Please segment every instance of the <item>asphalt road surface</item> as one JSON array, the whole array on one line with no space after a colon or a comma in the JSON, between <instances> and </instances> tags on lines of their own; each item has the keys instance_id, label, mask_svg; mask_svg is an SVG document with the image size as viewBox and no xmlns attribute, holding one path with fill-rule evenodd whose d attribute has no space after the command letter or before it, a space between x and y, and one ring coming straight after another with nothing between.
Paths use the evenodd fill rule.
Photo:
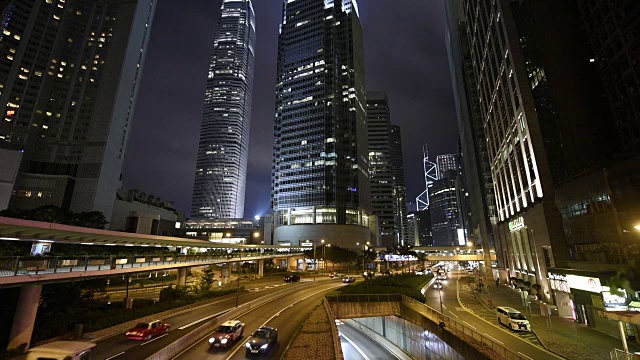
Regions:
<instances>
[{"instance_id":1,"label":"asphalt road surface","mask_svg":"<svg viewBox=\"0 0 640 360\"><path fill-rule=\"evenodd\" d=\"M115 360L144 359L186 334L210 318L234 308L236 299L235 295L231 294L220 298L210 303L182 314L161 319L165 322L170 324L170 330L168 334L159 336L147 341L128 340L123 333L97 340L97 345L94 349L94 360ZM243 304L284 288L297 285L301 283L284 283L281 278L258 281L245 285L248 289L239 295L239 303ZM337 281L332 281L326 278L317 278L318 285L330 283L337 285ZM305 279L301 282L313 281Z\"/></svg>"},{"instance_id":2,"label":"asphalt road surface","mask_svg":"<svg viewBox=\"0 0 640 360\"><path fill-rule=\"evenodd\" d=\"M387 349L362 332L346 323L343 323L338 326L343 354L345 360L385 360L398 359L395 355L387 350Z\"/></svg>"},{"instance_id":3,"label":"asphalt road surface","mask_svg":"<svg viewBox=\"0 0 640 360\"><path fill-rule=\"evenodd\" d=\"M446 315L468 327L525 359L538 360L542 360L563 359L556 355L527 341L512 331L503 326L499 325L497 321L497 316L492 320L480 318L466 311L458 301L457 290L459 274L451 272L448 279L442 281L444 288L441 293L442 297L442 311ZM439 311L441 307L438 291L431 288L426 292L427 305ZM464 283L458 284L462 287Z\"/></svg>"},{"instance_id":4,"label":"asphalt road surface","mask_svg":"<svg viewBox=\"0 0 640 360\"><path fill-rule=\"evenodd\" d=\"M323 282L316 286L293 293L259 307L236 318L245 324L244 335L227 349L210 348L208 341L209 334L191 347L185 350L173 358L182 360L191 359L246 359L245 344L247 339L254 330L262 326L270 326L278 329L278 344L266 354L258 356L251 356L251 358L270 359L280 359L301 324L315 307L320 304L325 294L344 285L337 281Z\"/></svg>"}]
</instances>

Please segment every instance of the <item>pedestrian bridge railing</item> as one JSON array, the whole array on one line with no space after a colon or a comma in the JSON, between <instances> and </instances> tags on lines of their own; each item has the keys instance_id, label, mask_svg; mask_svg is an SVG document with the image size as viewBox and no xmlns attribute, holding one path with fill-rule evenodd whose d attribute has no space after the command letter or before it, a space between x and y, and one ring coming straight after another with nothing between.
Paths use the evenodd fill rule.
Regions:
<instances>
[{"instance_id":1,"label":"pedestrian bridge railing","mask_svg":"<svg viewBox=\"0 0 640 360\"><path fill-rule=\"evenodd\" d=\"M122 269L139 270L144 271L144 268L152 267L156 268L160 266L166 268L187 266L191 263L195 266L209 264L242 261L248 261L271 258L299 256L303 253L285 252L266 252L231 253L222 255L218 254L192 255L157 255L103 256L26 256L0 257L0 278L79 272L79 273L104 271Z\"/></svg>"}]
</instances>

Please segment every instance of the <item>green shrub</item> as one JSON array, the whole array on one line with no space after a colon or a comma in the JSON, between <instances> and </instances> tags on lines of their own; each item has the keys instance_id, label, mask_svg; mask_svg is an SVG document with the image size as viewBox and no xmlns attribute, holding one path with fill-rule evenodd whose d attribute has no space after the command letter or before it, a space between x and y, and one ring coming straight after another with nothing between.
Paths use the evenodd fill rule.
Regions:
<instances>
[{"instance_id":1,"label":"green shrub","mask_svg":"<svg viewBox=\"0 0 640 360\"><path fill-rule=\"evenodd\" d=\"M408 274L402 274L392 276L376 277L370 280L362 281L343 287L339 290L341 294L385 294L398 293L403 294L419 301L423 301L424 297L420 291L424 285L431 280L432 275L424 276Z\"/></svg>"}]
</instances>

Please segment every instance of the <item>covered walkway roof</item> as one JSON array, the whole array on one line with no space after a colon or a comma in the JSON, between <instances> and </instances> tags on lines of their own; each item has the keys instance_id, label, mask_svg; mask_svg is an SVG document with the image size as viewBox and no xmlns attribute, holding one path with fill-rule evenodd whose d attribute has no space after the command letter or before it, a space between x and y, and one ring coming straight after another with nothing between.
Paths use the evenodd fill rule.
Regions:
<instances>
[{"instance_id":1,"label":"covered walkway roof","mask_svg":"<svg viewBox=\"0 0 640 360\"><path fill-rule=\"evenodd\" d=\"M53 242L90 245L150 246L167 247L223 248L234 249L246 248L283 249L302 249L298 246L262 245L242 245L215 243L203 240L131 233L97 229L74 226L4 217L0 217L0 240L31 241L43 240Z\"/></svg>"}]
</instances>

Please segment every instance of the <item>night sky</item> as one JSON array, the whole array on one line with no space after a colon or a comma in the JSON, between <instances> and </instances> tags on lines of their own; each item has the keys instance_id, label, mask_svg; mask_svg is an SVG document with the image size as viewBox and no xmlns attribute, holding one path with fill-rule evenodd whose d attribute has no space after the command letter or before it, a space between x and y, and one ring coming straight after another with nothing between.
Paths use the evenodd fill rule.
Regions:
<instances>
[{"instance_id":1,"label":"night sky","mask_svg":"<svg viewBox=\"0 0 640 360\"><path fill-rule=\"evenodd\" d=\"M161 0L156 11L123 172L123 186L137 189L175 202L177 209L189 213L192 193L208 59L214 33L219 14L221 0ZM457 148L457 126L444 37L445 19L443 0L358 0L365 39L366 82L368 90L385 90L390 100L392 122L401 126L407 195L409 201L424 190L421 147L427 142L432 160L438 154L455 152ZM257 34L256 64L254 82L248 175L245 208L245 217L264 214L269 210L277 49L278 28L281 18L282 0L254 0Z\"/></svg>"}]
</instances>

